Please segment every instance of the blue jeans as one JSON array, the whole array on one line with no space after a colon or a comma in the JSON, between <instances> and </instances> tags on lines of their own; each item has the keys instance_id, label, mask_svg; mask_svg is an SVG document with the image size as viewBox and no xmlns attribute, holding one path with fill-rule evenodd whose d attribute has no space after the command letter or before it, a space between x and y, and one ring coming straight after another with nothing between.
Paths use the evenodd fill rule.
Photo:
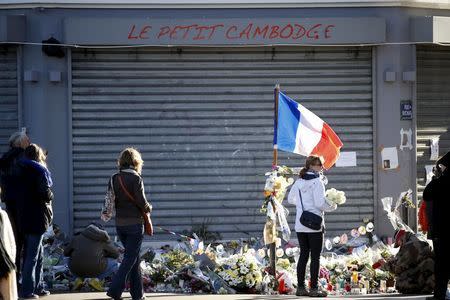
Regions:
<instances>
[{"instance_id":1,"label":"blue jeans","mask_svg":"<svg viewBox=\"0 0 450 300\"><path fill-rule=\"evenodd\" d=\"M43 248L42 241L43 235L33 234L26 234L24 240L24 255L23 259L22 282L21 293L23 297L27 296L34 293L36 294L40 291L44 289L42 276L43 270Z\"/></svg>"},{"instance_id":2,"label":"blue jeans","mask_svg":"<svg viewBox=\"0 0 450 300\"><path fill-rule=\"evenodd\" d=\"M144 294L143 287L142 277L140 269L140 250L144 235L144 229L142 224L135 224L137 225L120 226L116 226L118 236L125 249L123 261L113 279L109 289L107 295L115 299L120 298L122 293L124 290L127 280L130 280L130 293L133 299L138 299L142 298Z\"/></svg>"},{"instance_id":3,"label":"blue jeans","mask_svg":"<svg viewBox=\"0 0 450 300\"><path fill-rule=\"evenodd\" d=\"M119 266L117 259L109 258L107 258L107 266L104 272L101 273L98 277L99 280L103 280L107 277L111 275L117 271Z\"/></svg>"}]
</instances>

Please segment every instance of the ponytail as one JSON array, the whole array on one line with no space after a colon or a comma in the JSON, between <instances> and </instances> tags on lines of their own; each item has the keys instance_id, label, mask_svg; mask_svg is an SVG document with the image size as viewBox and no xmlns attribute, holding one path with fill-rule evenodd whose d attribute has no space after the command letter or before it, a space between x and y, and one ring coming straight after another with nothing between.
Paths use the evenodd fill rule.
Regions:
<instances>
[{"instance_id":1,"label":"ponytail","mask_svg":"<svg viewBox=\"0 0 450 300\"><path fill-rule=\"evenodd\" d=\"M304 176L308 170L306 167L304 167L300 170L299 175L300 178L304 178Z\"/></svg>"}]
</instances>

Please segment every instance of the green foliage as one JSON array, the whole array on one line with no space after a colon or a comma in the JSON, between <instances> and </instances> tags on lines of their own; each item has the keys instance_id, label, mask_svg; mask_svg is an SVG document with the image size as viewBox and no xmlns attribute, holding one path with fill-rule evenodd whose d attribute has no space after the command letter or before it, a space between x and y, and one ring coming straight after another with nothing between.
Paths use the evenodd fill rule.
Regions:
<instances>
[{"instance_id":1,"label":"green foliage","mask_svg":"<svg viewBox=\"0 0 450 300\"><path fill-rule=\"evenodd\" d=\"M185 252L181 250L177 249L178 250L173 250L169 252L162 255L162 257L165 263L168 268L174 271L176 271L182 268L192 265L194 262L193 258L188 254Z\"/></svg>"}]
</instances>

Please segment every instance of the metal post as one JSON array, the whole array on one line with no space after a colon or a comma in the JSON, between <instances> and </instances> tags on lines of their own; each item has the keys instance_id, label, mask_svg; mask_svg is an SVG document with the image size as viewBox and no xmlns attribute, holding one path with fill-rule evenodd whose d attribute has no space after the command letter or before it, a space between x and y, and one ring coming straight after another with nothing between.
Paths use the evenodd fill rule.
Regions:
<instances>
[{"instance_id":1,"label":"metal post","mask_svg":"<svg viewBox=\"0 0 450 300\"><path fill-rule=\"evenodd\" d=\"M277 165L277 136L278 114L278 102L280 87L278 83L275 87L274 92L274 135L273 156L273 161L272 166L274 169ZM275 252L276 248L276 242L269 244L270 260L270 269L271 275L276 275L276 256ZM273 205L274 211L275 209L275 205Z\"/></svg>"}]
</instances>

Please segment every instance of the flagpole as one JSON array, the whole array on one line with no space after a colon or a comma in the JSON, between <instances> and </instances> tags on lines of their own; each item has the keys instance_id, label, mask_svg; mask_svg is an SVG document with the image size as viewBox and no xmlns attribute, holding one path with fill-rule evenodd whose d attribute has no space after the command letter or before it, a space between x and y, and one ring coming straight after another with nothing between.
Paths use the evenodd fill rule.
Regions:
<instances>
[{"instance_id":1,"label":"flagpole","mask_svg":"<svg viewBox=\"0 0 450 300\"><path fill-rule=\"evenodd\" d=\"M276 136L277 134L278 118L278 100L279 96L280 86L279 84L276 84L274 91L274 135ZM276 242L269 244L270 258L270 269L271 275L276 276ZM275 137L274 141L273 148L273 157L272 168L276 167L278 163L277 158L278 153L277 150L277 140ZM274 210L275 210L275 206L273 202L272 206L273 205Z\"/></svg>"},{"instance_id":2,"label":"flagpole","mask_svg":"<svg viewBox=\"0 0 450 300\"><path fill-rule=\"evenodd\" d=\"M276 84L274 91L274 134L277 135L278 119L278 102L279 98L280 86L279 84ZM273 164L272 162L273 167L277 166L277 156L278 152L277 151L277 140L274 141L273 150Z\"/></svg>"}]
</instances>

